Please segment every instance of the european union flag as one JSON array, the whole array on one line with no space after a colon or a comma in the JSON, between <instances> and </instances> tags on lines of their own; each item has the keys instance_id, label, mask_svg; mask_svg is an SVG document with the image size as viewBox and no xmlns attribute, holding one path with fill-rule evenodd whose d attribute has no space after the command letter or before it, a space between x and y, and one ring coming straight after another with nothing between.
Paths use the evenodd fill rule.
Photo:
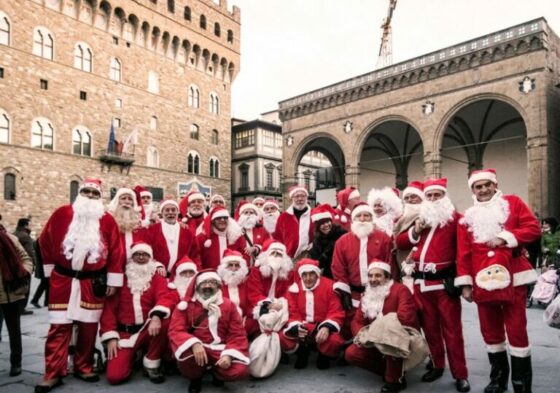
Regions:
<instances>
[{"instance_id":1,"label":"european union flag","mask_svg":"<svg viewBox=\"0 0 560 393\"><path fill-rule=\"evenodd\" d=\"M115 152L116 142L115 133L113 124L111 124L109 138L108 142L107 151L109 153L113 153Z\"/></svg>"}]
</instances>

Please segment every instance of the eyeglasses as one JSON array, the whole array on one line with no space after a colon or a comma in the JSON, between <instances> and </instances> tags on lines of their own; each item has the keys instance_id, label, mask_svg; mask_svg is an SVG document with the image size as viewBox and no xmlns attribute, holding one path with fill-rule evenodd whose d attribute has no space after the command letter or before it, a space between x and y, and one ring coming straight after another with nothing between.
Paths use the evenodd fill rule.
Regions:
<instances>
[{"instance_id":1,"label":"eyeglasses","mask_svg":"<svg viewBox=\"0 0 560 393\"><path fill-rule=\"evenodd\" d=\"M101 195L99 191L94 189L89 188L85 188L80 191L80 194L85 195L85 196L90 195L95 198L97 199L100 198Z\"/></svg>"},{"instance_id":2,"label":"eyeglasses","mask_svg":"<svg viewBox=\"0 0 560 393\"><path fill-rule=\"evenodd\" d=\"M217 217L219 218L214 218L213 221L227 221L228 219L228 217Z\"/></svg>"},{"instance_id":3,"label":"eyeglasses","mask_svg":"<svg viewBox=\"0 0 560 393\"><path fill-rule=\"evenodd\" d=\"M133 255L133 257L139 257L146 258L150 257L150 254L143 252L135 252Z\"/></svg>"}]
</instances>

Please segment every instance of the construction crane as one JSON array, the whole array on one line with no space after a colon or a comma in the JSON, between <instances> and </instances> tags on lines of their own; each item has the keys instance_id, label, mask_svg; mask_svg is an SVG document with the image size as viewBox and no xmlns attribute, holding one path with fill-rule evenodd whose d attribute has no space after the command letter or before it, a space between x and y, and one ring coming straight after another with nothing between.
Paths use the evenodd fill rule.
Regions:
<instances>
[{"instance_id":1,"label":"construction crane","mask_svg":"<svg viewBox=\"0 0 560 393\"><path fill-rule=\"evenodd\" d=\"M391 22L394 10L396 9L397 0L389 0L389 6L386 19L385 17L381 26L382 32L381 43L376 66L377 69L382 68L388 66L392 64L392 33Z\"/></svg>"}]
</instances>

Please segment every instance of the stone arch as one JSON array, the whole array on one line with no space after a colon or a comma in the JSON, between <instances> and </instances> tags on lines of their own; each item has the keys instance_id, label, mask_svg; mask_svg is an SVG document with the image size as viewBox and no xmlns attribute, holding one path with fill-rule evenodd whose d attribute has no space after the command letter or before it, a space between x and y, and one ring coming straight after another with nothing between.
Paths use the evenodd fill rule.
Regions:
<instances>
[{"instance_id":1,"label":"stone arch","mask_svg":"<svg viewBox=\"0 0 560 393\"><path fill-rule=\"evenodd\" d=\"M122 36L124 32L124 28L126 24L127 20L127 18L126 14L122 8L118 7L114 9L114 16L110 24L111 25L112 33L113 33L119 36Z\"/></svg>"},{"instance_id":2,"label":"stone arch","mask_svg":"<svg viewBox=\"0 0 560 393\"><path fill-rule=\"evenodd\" d=\"M139 27L139 19L135 14L131 14L128 16L128 20L125 31L126 31L125 38L135 43L137 42L137 34Z\"/></svg>"}]
</instances>

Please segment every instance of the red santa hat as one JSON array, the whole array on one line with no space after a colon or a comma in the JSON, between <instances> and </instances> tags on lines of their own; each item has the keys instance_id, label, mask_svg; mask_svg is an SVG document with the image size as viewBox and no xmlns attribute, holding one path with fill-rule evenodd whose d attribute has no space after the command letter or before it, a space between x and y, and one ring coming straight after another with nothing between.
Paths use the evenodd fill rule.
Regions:
<instances>
[{"instance_id":1,"label":"red santa hat","mask_svg":"<svg viewBox=\"0 0 560 393\"><path fill-rule=\"evenodd\" d=\"M389 273L391 273L391 268L390 264L384 261L378 259L374 259L369 263L368 268L368 273L371 269L376 268L378 268L383 270Z\"/></svg>"},{"instance_id":2,"label":"red santa hat","mask_svg":"<svg viewBox=\"0 0 560 393\"><path fill-rule=\"evenodd\" d=\"M166 197L165 199L160 202L160 210L163 211L163 210L166 205L170 205L174 206L178 209L179 209L179 205L175 200L170 197Z\"/></svg>"},{"instance_id":3,"label":"red santa hat","mask_svg":"<svg viewBox=\"0 0 560 393\"><path fill-rule=\"evenodd\" d=\"M307 196L309 195L308 191L305 186L297 185L293 185L289 188L288 193L289 191L289 197L292 198L296 193L301 192L305 193L306 197Z\"/></svg>"},{"instance_id":4,"label":"red santa hat","mask_svg":"<svg viewBox=\"0 0 560 393\"><path fill-rule=\"evenodd\" d=\"M351 213L351 216L352 222L358 214L363 213L367 213L371 215L373 217L374 214L373 209L368 203L362 201L355 205Z\"/></svg>"},{"instance_id":5,"label":"red santa hat","mask_svg":"<svg viewBox=\"0 0 560 393\"><path fill-rule=\"evenodd\" d=\"M252 209L257 214L259 214L259 210L257 206L250 202L246 200L240 200L238 204L234 213L234 217L236 221L240 219L238 218L247 210Z\"/></svg>"},{"instance_id":6,"label":"red santa hat","mask_svg":"<svg viewBox=\"0 0 560 393\"><path fill-rule=\"evenodd\" d=\"M188 301L194 298L195 291L197 286L204 281L211 279L215 280L221 285L222 281L216 271L212 269L206 269L198 272L196 274L191 280L187 289L184 297L177 305L177 309L180 311L185 311L188 306Z\"/></svg>"},{"instance_id":7,"label":"red santa hat","mask_svg":"<svg viewBox=\"0 0 560 393\"><path fill-rule=\"evenodd\" d=\"M483 180L489 180L495 184L499 183L497 181L497 177L496 170L491 168L487 168L489 169L478 170L472 171L469 176L468 181L468 185L471 190L473 185L473 184L478 181Z\"/></svg>"},{"instance_id":8,"label":"red santa hat","mask_svg":"<svg viewBox=\"0 0 560 393\"><path fill-rule=\"evenodd\" d=\"M271 238L269 238L263 243L262 252L263 253L269 253L269 252L274 250L282 252L284 254L286 254L286 246L282 243L278 241Z\"/></svg>"},{"instance_id":9,"label":"red santa hat","mask_svg":"<svg viewBox=\"0 0 560 393\"><path fill-rule=\"evenodd\" d=\"M181 273L189 270L194 271L195 275L196 274L198 270L196 265L189 256L185 255L175 264L175 275L179 275Z\"/></svg>"},{"instance_id":10,"label":"red santa hat","mask_svg":"<svg viewBox=\"0 0 560 393\"><path fill-rule=\"evenodd\" d=\"M321 268L320 270L318 261L308 258L303 258L297 263L295 268L300 278L301 278L304 273L309 272L315 272L320 278L321 274Z\"/></svg>"},{"instance_id":11,"label":"red santa hat","mask_svg":"<svg viewBox=\"0 0 560 393\"><path fill-rule=\"evenodd\" d=\"M424 185L422 182L418 181L413 181L408 184L408 186L403 190L402 195L403 199L404 198L408 195L412 194L417 196L424 200L425 196L424 195Z\"/></svg>"},{"instance_id":12,"label":"red santa hat","mask_svg":"<svg viewBox=\"0 0 560 393\"><path fill-rule=\"evenodd\" d=\"M218 200L223 201L221 202L225 204L225 200L223 196L219 194L215 194L211 197L210 201L211 203Z\"/></svg>"},{"instance_id":13,"label":"red santa hat","mask_svg":"<svg viewBox=\"0 0 560 393\"><path fill-rule=\"evenodd\" d=\"M359 190L354 187L347 187L347 188L340 190L337 194L337 201L339 205L342 210L346 209L349 200L354 198L358 198L361 196Z\"/></svg>"},{"instance_id":14,"label":"red santa hat","mask_svg":"<svg viewBox=\"0 0 560 393\"><path fill-rule=\"evenodd\" d=\"M311 214L311 218L312 222L316 222L320 220L328 219L333 220L334 217L336 213L335 212L333 208L328 204L321 204L312 209Z\"/></svg>"},{"instance_id":15,"label":"red santa hat","mask_svg":"<svg viewBox=\"0 0 560 393\"><path fill-rule=\"evenodd\" d=\"M368 198L368 203L373 207L376 201L380 200L387 211L387 213L394 218L399 218L402 214L403 206L402 201L393 188L385 187L381 189L373 189L369 191Z\"/></svg>"},{"instance_id":16,"label":"red santa hat","mask_svg":"<svg viewBox=\"0 0 560 393\"><path fill-rule=\"evenodd\" d=\"M246 267L246 262L243 256L240 252L229 249L226 249L222 258L221 263L223 265L228 265L226 264L232 261L238 261L241 265L245 265Z\"/></svg>"},{"instance_id":17,"label":"red santa hat","mask_svg":"<svg viewBox=\"0 0 560 393\"><path fill-rule=\"evenodd\" d=\"M212 232L212 221L218 218L225 217L229 218L230 216L228 210L221 206L216 206L210 210L209 214L204 218L203 227L204 232L208 237ZM211 246L211 240L207 239L205 243L206 248Z\"/></svg>"},{"instance_id":18,"label":"red santa hat","mask_svg":"<svg viewBox=\"0 0 560 393\"><path fill-rule=\"evenodd\" d=\"M85 178L79 189L79 192L83 190L84 188L88 188L96 190L100 192L101 193L102 192L101 185L102 181L100 179L90 178Z\"/></svg>"},{"instance_id":19,"label":"red santa hat","mask_svg":"<svg viewBox=\"0 0 560 393\"><path fill-rule=\"evenodd\" d=\"M153 198L153 196L151 192L146 188L144 186L138 185L134 187L134 190L135 192L140 195L140 197L148 196L151 198Z\"/></svg>"},{"instance_id":20,"label":"red santa hat","mask_svg":"<svg viewBox=\"0 0 560 393\"><path fill-rule=\"evenodd\" d=\"M264 202L263 207L263 209L267 207L272 206L277 207L275 208L279 209L279 204L277 200L275 199L268 199ZM253 200L253 204L255 201L256 200Z\"/></svg>"},{"instance_id":21,"label":"red santa hat","mask_svg":"<svg viewBox=\"0 0 560 393\"><path fill-rule=\"evenodd\" d=\"M255 197L252 201L253 204L264 203L266 202L264 198L262 197Z\"/></svg>"},{"instance_id":22,"label":"red santa hat","mask_svg":"<svg viewBox=\"0 0 560 393\"><path fill-rule=\"evenodd\" d=\"M118 189L115 195L111 201L108 206L108 211L112 212L114 213L117 209L120 197L124 195L130 195L133 200L133 207L135 211L141 211L141 209L138 204L137 197L137 195L134 190L131 189L126 187L123 187Z\"/></svg>"},{"instance_id":23,"label":"red santa hat","mask_svg":"<svg viewBox=\"0 0 560 393\"><path fill-rule=\"evenodd\" d=\"M137 241L131 244L131 255L134 255L134 253L139 252L144 252L148 254L149 254L150 258L153 258L153 252L152 248L148 243L141 241Z\"/></svg>"},{"instance_id":24,"label":"red santa hat","mask_svg":"<svg viewBox=\"0 0 560 393\"><path fill-rule=\"evenodd\" d=\"M197 190L191 190L186 196L188 204L196 200L200 200L204 201L206 200L204 195L200 192Z\"/></svg>"},{"instance_id":25,"label":"red santa hat","mask_svg":"<svg viewBox=\"0 0 560 393\"><path fill-rule=\"evenodd\" d=\"M430 191L437 190L443 191L443 192L447 193L447 178L440 178L438 179L429 179L424 182L424 194L425 194Z\"/></svg>"}]
</instances>

